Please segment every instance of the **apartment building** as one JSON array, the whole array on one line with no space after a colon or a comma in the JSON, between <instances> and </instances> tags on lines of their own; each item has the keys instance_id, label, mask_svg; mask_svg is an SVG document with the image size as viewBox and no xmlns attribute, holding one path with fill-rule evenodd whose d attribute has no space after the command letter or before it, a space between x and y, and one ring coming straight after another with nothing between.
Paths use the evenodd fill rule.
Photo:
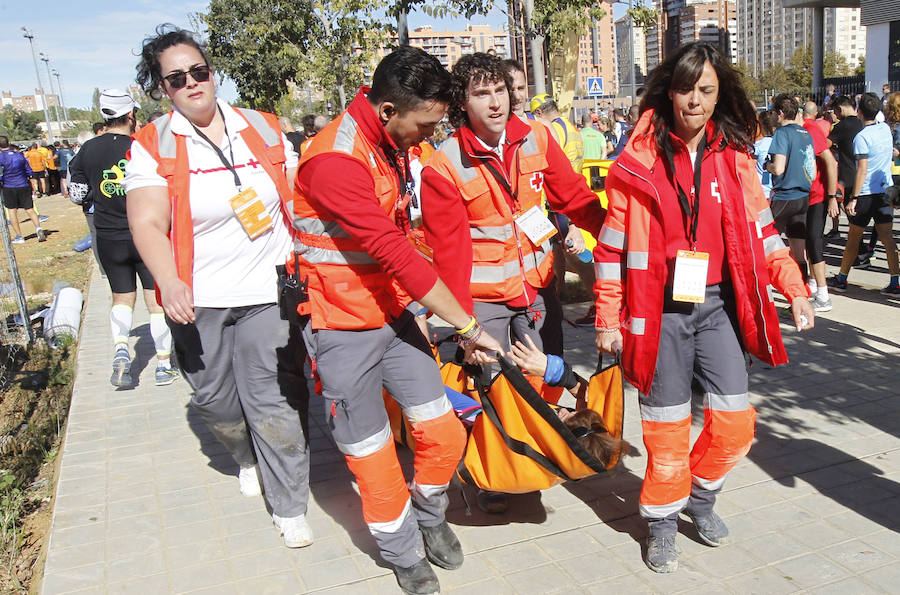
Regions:
<instances>
[{"instance_id":1,"label":"apartment building","mask_svg":"<svg viewBox=\"0 0 900 595\"><path fill-rule=\"evenodd\" d=\"M506 59L510 55L506 30L495 30L489 25L468 25L464 30L452 31L436 31L430 24L413 29L409 31L409 41L411 46L418 47L437 57L445 67L450 68L464 55L476 52L493 52ZM389 48L383 48L380 52L380 58L389 52ZM392 39L392 44L396 45L398 41L396 37Z\"/></svg>"},{"instance_id":2,"label":"apartment building","mask_svg":"<svg viewBox=\"0 0 900 595\"><path fill-rule=\"evenodd\" d=\"M44 109L44 97L39 89L36 88L33 95L13 96L11 91L3 91L0 95L0 108L10 105L19 111L27 112L31 112ZM60 106L59 97L55 94L46 94L47 102L47 106Z\"/></svg>"},{"instance_id":3,"label":"apartment building","mask_svg":"<svg viewBox=\"0 0 900 595\"><path fill-rule=\"evenodd\" d=\"M603 78L603 87L604 95L615 96L618 90L617 83L617 68L616 43L612 4L602 3L605 14L603 18L592 23L584 34L580 35L578 41L579 47L576 76L576 94L583 95L587 93L588 87L588 78L599 77Z\"/></svg>"},{"instance_id":4,"label":"apartment building","mask_svg":"<svg viewBox=\"0 0 900 595\"><path fill-rule=\"evenodd\" d=\"M811 45L813 40L813 8L784 8L782 0L737 0L737 37L738 59L746 63L752 74L757 75L774 64L789 65L795 50ZM835 51L844 56L851 67L858 66L860 57L866 54L866 41L860 18L860 8L824 8L824 47L827 52Z\"/></svg>"},{"instance_id":5,"label":"apartment building","mask_svg":"<svg viewBox=\"0 0 900 595\"><path fill-rule=\"evenodd\" d=\"M643 29L639 26L630 27L631 19L626 15L615 22L616 51L618 66L618 79L619 85L623 92L630 95L631 76L629 70L629 65L633 65L634 71L634 82L638 87L643 83L648 73L648 51L649 41ZM634 36L630 42L630 34Z\"/></svg>"}]
</instances>

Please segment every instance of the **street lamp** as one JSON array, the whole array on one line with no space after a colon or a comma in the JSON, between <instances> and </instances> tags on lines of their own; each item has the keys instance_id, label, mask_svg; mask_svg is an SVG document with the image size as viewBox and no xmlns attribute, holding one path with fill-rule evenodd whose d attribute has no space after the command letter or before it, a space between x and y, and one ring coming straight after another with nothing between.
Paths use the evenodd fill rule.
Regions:
<instances>
[{"instance_id":1,"label":"street lamp","mask_svg":"<svg viewBox=\"0 0 900 595\"><path fill-rule=\"evenodd\" d=\"M40 54L40 59L44 62L47 70L49 86L51 95L55 94L54 93L52 78L49 65L49 56L42 52ZM54 112L58 126L58 129L61 136L63 135L62 123L60 120L59 109L58 105L54 105Z\"/></svg>"},{"instance_id":2,"label":"street lamp","mask_svg":"<svg viewBox=\"0 0 900 595\"><path fill-rule=\"evenodd\" d=\"M68 123L69 117L63 95L60 78L59 72L54 68L52 71L53 76L55 76L57 80L57 88L62 106L65 121Z\"/></svg>"},{"instance_id":3,"label":"street lamp","mask_svg":"<svg viewBox=\"0 0 900 595\"><path fill-rule=\"evenodd\" d=\"M22 27L23 35L29 41L35 69L36 76L42 99L43 109L47 126L48 138L51 145L55 140L50 122L49 112L47 108L47 99L42 85L37 62L37 57L35 53L33 40L35 35L25 27Z\"/></svg>"}]
</instances>

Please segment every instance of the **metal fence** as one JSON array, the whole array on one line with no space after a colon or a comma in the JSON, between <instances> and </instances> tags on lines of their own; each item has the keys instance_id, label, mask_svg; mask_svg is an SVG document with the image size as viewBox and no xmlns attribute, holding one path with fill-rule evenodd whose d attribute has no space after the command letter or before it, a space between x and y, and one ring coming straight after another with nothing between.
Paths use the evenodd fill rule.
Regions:
<instances>
[{"instance_id":1,"label":"metal fence","mask_svg":"<svg viewBox=\"0 0 900 595\"><path fill-rule=\"evenodd\" d=\"M5 263L0 264L0 391L6 390L15 369L15 363L33 341L34 335L26 304L24 289L12 245L8 225L2 224L2 242L6 255Z\"/></svg>"}]
</instances>

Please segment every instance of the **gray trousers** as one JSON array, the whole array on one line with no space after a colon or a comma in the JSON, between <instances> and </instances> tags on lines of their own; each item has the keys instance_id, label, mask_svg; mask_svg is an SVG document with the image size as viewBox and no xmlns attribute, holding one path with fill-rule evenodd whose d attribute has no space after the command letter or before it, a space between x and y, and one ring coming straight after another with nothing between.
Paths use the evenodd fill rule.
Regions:
<instances>
[{"instance_id":1,"label":"gray trousers","mask_svg":"<svg viewBox=\"0 0 900 595\"><path fill-rule=\"evenodd\" d=\"M534 302L528 307L513 307L501 302L483 302L475 301L473 305L473 314L486 331L502 345L504 355L510 350L511 343L517 340L523 342L526 335L530 337L538 349L557 355L562 355L562 331L561 327L562 315L561 306L552 283L549 287L540 289ZM498 364L490 364L490 374L493 375L500 369Z\"/></svg>"},{"instance_id":2,"label":"gray trousers","mask_svg":"<svg viewBox=\"0 0 900 595\"><path fill-rule=\"evenodd\" d=\"M284 518L306 514L309 492L308 484L309 466L307 441L303 431L308 409L308 393L303 371L304 346L299 331L280 318L277 304L228 308L195 308L196 322L187 326L169 322L175 350L183 375L194 391L191 404L216 437L229 451L240 466L248 466L257 463L268 503L275 514Z\"/></svg>"},{"instance_id":3,"label":"gray trousers","mask_svg":"<svg viewBox=\"0 0 900 595\"><path fill-rule=\"evenodd\" d=\"M437 420L453 410L445 394L441 377L427 340L421 333L410 311L404 311L397 321L377 329L361 330L312 330L310 323L305 326L303 334L310 356L315 359L326 404L326 419L338 448L349 458L364 458L392 447L393 437L382 397L382 387L389 391L413 424ZM445 483L430 485L423 484L420 475L422 468L434 463L434 459L444 459L447 483L451 478L461 454L463 443L462 438L458 449L450 447L453 452L442 452L439 446L423 456L433 459L427 462L417 451L415 464L416 475L408 493L393 493L389 486L395 486L404 481L400 467L380 469L377 475L357 476L357 483L375 488L360 489L364 510L370 505L371 492L391 493L391 497L407 498L412 502L399 518L369 522L368 526L386 562L401 567L412 566L424 557L424 544L418 526L436 526L444 521L448 500ZM452 423L460 423L452 416Z\"/></svg>"},{"instance_id":4,"label":"gray trousers","mask_svg":"<svg viewBox=\"0 0 900 595\"><path fill-rule=\"evenodd\" d=\"M658 356L650 394L639 396L645 445L648 453L648 464L640 500L640 514L649 522L651 535L675 534L678 514L685 507L701 517L710 513L728 472L746 453L752 440L755 415L748 398L748 358L743 349L734 312L734 300L730 282L707 287L705 303L694 305L667 300L662 319ZM689 443L692 414L692 394L696 391L703 395L705 422L703 430L689 451Z\"/></svg>"}]
</instances>

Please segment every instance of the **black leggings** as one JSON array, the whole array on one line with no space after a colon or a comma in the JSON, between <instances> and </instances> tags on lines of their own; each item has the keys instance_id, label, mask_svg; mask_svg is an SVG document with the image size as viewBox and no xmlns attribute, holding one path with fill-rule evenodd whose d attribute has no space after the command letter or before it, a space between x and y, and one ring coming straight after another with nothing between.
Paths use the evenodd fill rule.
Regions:
<instances>
[{"instance_id":1,"label":"black leggings","mask_svg":"<svg viewBox=\"0 0 900 595\"><path fill-rule=\"evenodd\" d=\"M824 227L826 219L826 204L824 201L813 205L809 205L806 214L806 246L807 258L810 266L824 261Z\"/></svg>"}]
</instances>

